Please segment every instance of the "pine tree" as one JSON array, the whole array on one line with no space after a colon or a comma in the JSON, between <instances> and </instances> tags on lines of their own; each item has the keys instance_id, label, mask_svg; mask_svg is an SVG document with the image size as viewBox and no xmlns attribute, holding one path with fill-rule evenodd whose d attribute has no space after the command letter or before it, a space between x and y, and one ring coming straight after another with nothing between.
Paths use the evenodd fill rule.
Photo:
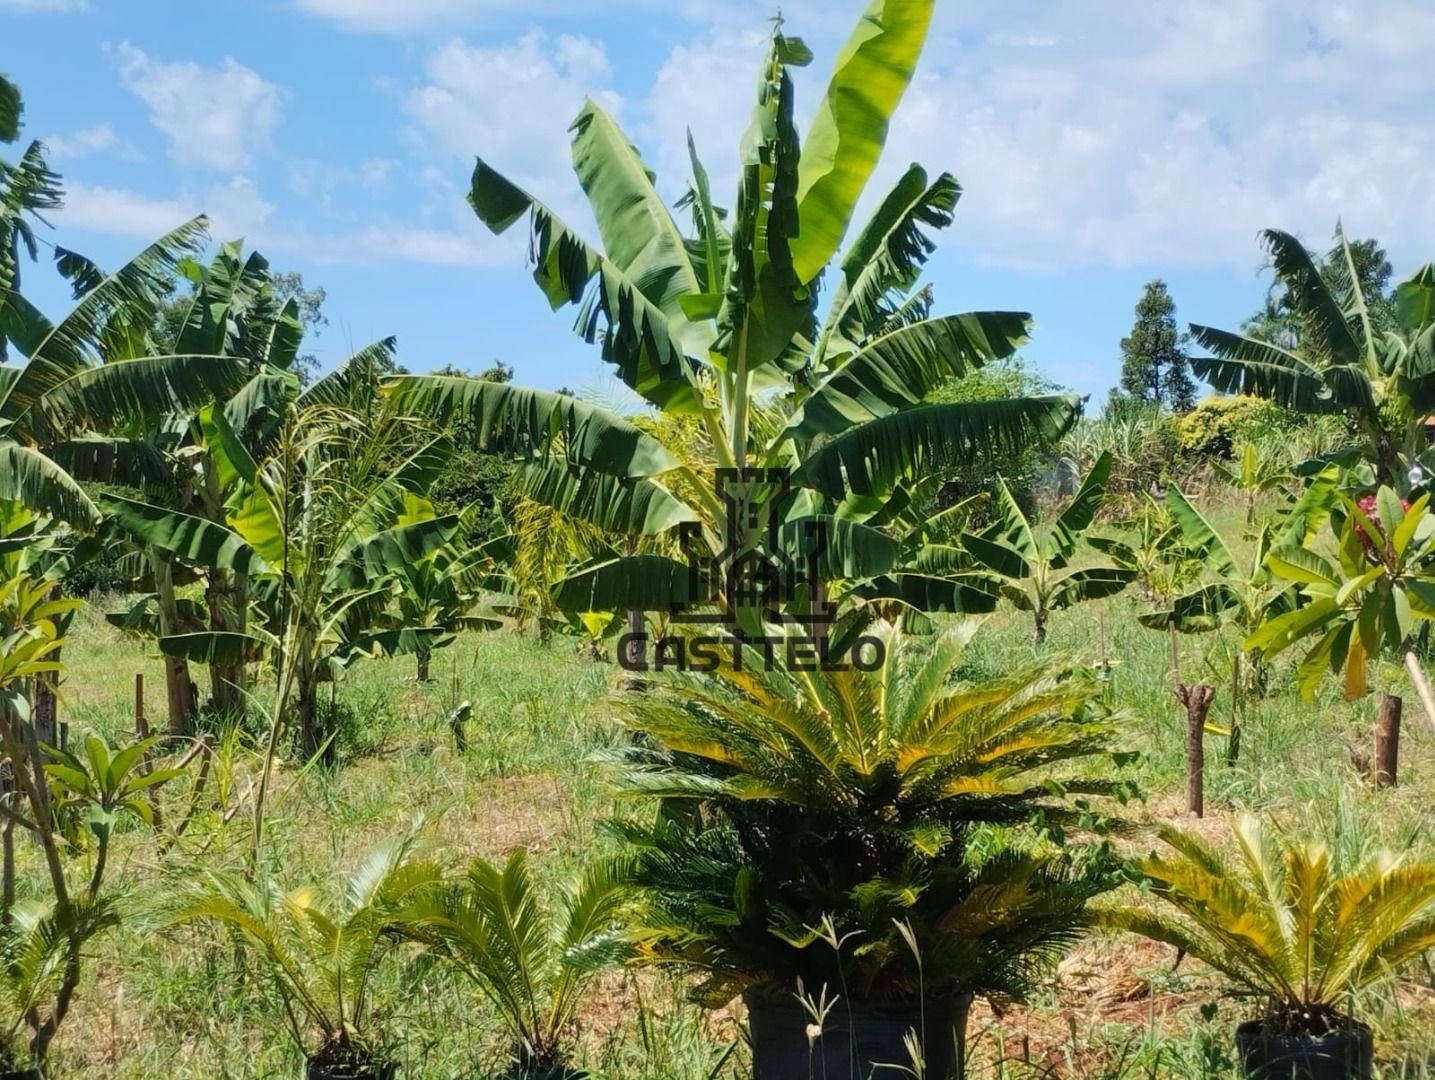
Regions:
<instances>
[{"instance_id":1,"label":"pine tree","mask_svg":"<svg viewBox=\"0 0 1435 1080\"><path fill-rule=\"evenodd\" d=\"M1175 316L1175 304L1164 282L1158 279L1148 282L1135 309L1136 319L1131 334L1120 342L1123 360L1121 388L1132 395L1178 412L1188 411L1195 403L1196 387L1189 371L1185 336L1178 331Z\"/></svg>"}]
</instances>

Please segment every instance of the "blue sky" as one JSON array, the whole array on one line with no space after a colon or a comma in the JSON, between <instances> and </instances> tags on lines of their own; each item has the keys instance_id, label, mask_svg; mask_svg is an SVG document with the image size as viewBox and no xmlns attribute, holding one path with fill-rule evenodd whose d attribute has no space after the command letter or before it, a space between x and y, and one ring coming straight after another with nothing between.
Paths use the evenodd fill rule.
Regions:
<instances>
[{"instance_id":1,"label":"blue sky","mask_svg":"<svg viewBox=\"0 0 1435 1080\"><path fill-rule=\"evenodd\" d=\"M371 340L394 333L410 369L512 363L521 381L543 387L605 387L607 373L592 349L573 339L569 313L551 314L526 274L521 236L488 237L462 201L474 155L482 154L593 235L568 163L566 128L587 92L606 104L658 172L663 193L676 198L686 182L684 132L690 125L720 195L733 187L735 154L772 5L741 0L268 0L208 4L105 0L0 0L0 66L24 88L28 136L46 139L70 192L51 239L113 265L194 212L210 213L216 239L240 237L328 292L329 325L313 344L326 365ZM1118 379L1119 345L1145 280L1167 279L1183 320L1233 325L1261 303L1258 228L1291 228L1323 247L1338 216L1353 234L1381 237L1400 275L1435 256L1435 126L1428 123L1429 42L1435 39L1435 9L1420 0L1170 0L1155 6L1112 0L939 2L924 63L895 123L876 190L913 160L957 175L965 194L930 271L941 310L1032 310L1038 330L1026 354L1059 382L1099 397ZM798 78L803 110L810 109L862 0L788 0L787 29L813 45L818 61ZM49 311L64 309L64 291L35 271L26 284Z\"/></svg>"}]
</instances>

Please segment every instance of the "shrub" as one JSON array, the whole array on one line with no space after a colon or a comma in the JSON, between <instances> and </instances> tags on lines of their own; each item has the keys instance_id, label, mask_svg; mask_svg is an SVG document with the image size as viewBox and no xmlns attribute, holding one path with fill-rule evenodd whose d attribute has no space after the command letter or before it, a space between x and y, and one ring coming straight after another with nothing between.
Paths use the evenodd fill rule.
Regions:
<instances>
[{"instance_id":1,"label":"shrub","mask_svg":"<svg viewBox=\"0 0 1435 1080\"><path fill-rule=\"evenodd\" d=\"M1176 421L1176 437L1179 450L1187 458L1201 460L1229 458L1234 447L1246 442L1258 443L1272 435L1285 432L1296 425L1294 417L1278 405L1255 396L1209 396Z\"/></svg>"}]
</instances>

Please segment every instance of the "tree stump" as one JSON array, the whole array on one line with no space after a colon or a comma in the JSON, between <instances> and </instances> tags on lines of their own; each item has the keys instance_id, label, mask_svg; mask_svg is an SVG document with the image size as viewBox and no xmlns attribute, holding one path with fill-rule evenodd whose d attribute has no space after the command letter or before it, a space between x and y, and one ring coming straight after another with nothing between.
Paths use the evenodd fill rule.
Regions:
<instances>
[{"instance_id":1,"label":"tree stump","mask_svg":"<svg viewBox=\"0 0 1435 1080\"><path fill-rule=\"evenodd\" d=\"M1375 732L1375 746L1373 776L1375 786L1381 788L1395 786L1397 779L1400 726L1404 701L1400 697L1384 693L1381 702Z\"/></svg>"},{"instance_id":2,"label":"tree stump","mask_svg":"<svg viewBox=\"0 0 1435 1080\"><path fill-rule=\"evenodd\" d=\"M1207 715L1214 696L1214 689L1205 683L1191 686L1177 683L1175 694L1187 712L1187 731L1188 811L1197 818L1204 817L1204 731Z\"/></svg>"}]
</instances>

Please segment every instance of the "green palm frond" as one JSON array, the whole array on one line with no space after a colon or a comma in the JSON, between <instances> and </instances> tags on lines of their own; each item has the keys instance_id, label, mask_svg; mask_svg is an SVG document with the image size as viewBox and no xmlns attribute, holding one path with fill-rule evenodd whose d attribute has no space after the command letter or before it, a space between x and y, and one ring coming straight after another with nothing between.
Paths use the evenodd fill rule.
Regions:
<instances>
[{"instance_id":1,"label":"green palm frond","mask_svg":"<svg viewBox=\"0 0 1435 1080\"><path fill-rule=\"evenodd\" d=\"M237 875L209 872L190 892L174 916L175 923L214 923L228 930L237 944L261 962L292 1016L303 1016L325 1044L332 1041L368 1043L370 1014L368 995L370 979L404 931L409 915L425 895L441 886L442 873L437 864L420 857L419 823L405 833L384 842L366 856L345 883L341 899L331 903L308 886L285 892L269 877L253 883ZM297 1026L290 1032L303 1050L308 1032Z\"/></svg>"},{"instance_id":2,"label":"green palm frond","mask_svg":"<svg viewBox=\"0 0 1435 1080\"><path fill-rule=\"evenodd\" d=\"M1032 853L966 860L973 829L1041 820L1053 828L1076 818L1069 797L1124 793L1111 770L1097 777L1087 771L1110 756L1111 721L1095 708L1095 682L1076 669L1026 670L974 685L956 679L975 626L963 623L938 636L908 637L894 624L876 624L868 630L884 645L877 669L800 671L764 665L756 654L707 674L666 674L641 695L625 695L618 706L638 738L615 756L626 793L667 799L667 819L646 827L632 822L613 827L636 849L634 874L646 897L637 934L644 960L700 968L712 977L701 993L710 1002L748 985L832 982L835 958L816 929L824 920L861 943L843 948L844 971L873 996L915 994L917 972L893 920L911 922L935 985L1019 997L1043 963L1062 948L1107 873L1101 860ZM976 911L999 903L1025 911L1008 953L973 929L959 946L955 927L975 927ZM1059 881L1072 888L1070 907L1057 903Z\"/></svg>"}]
</instances>

